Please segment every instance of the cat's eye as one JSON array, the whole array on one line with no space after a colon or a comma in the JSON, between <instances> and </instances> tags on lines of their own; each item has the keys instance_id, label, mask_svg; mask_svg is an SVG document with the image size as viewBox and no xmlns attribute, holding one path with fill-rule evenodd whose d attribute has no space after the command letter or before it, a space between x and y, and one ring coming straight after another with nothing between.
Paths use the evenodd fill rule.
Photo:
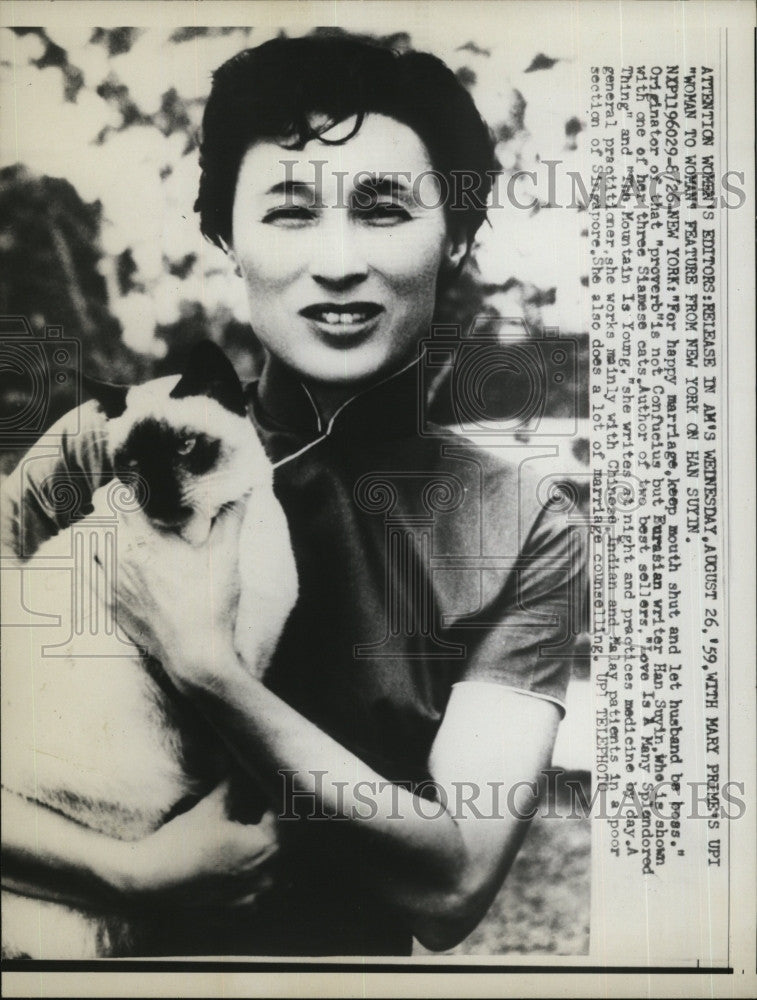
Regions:
<instances>
[{"instance_id":1,"label":"cat's eye","mask_svg":"<svg viewBox=\"0 0 757 1000\"><path fill-rule=\"evenodd\" d=\"M191 453L195 446L196 442L196 437L187 437L181 441L177 448L177 451L179 455L185 456Z\"/></svg>"}]
</instances>

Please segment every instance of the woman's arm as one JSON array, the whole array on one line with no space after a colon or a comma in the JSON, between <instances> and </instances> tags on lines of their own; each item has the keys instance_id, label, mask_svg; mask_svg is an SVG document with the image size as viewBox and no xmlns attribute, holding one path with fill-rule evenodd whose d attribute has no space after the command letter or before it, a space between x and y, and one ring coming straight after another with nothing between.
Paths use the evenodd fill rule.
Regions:
<instances>
[{"instance_id":1,"label":"woman's arm","mask_svg":"<svg viewBox=\"0 0 757 1000\"><path fill-rule=\"evenodd\" d=\"M492 684L461 684L455 688L433 747L429 769L447 806L420 800L405 789L388 782L242 671L215 682L204 706L219 727L226 725L239 757L261 775L268 771L268 790L281 815L306 817L313 812L345 819L329 824L329 834L345 838L346 848L372 848L372 864L361 868L372 890L403 912L413 933L426 947L441 949L453 946L476 926L496 894L525 834L540 771L548 765L559 713L552 703ZM249 827L227 819L223 785L199 804L140 842L124 842L98 834L50 810L3 790L3 884L8 889L76 905L173 904L204 905L246 902L267 884L267 863L277 852L271 822Z\"/></svg>"},{"instance_id":2,"label":"woman's arm","mask_svg":"<svg viewBox=\"0 0 757 1000\"><path fill-rule=\"evenodd\" d=\"M426 946L436 950L452 947L473 929L488 909L518 850L535 803L540 771L549 765L560 712L554 703L496 685L471 683L455 686L428 765L447 808L420 799L409 791L389 782L250 676L230 648L223 656L217 655L211 671L185 656L182 663L173 658L168 669L202 708L243 764L264 785L281 816L305 818L315 813L335 817L325 835L344 838L345 857L371 850L371 864L359 866L371 889L402 912L413 934Z\"/></svg>"},{"instance_id":3,"label":"woman's arm","mask_svg":"<svg viewBox=\"0 0 757 1000\"><path fill-rule=\"evenodd\" d=\"M130 845L101 835L53 811L2 788L2 883L4 887L27 895L74 904L106 903L130 891L132 880L130 869Z\"/></svg>"},{"instance_id":4,"label":"woman's arm","mask_svg":"<svg viewBox=\"0 0 757 1000\"><path fill-rule=\"evenodd\" d=\"M171 905L204 906L246 904L269 883L269 864L278 851L274 825L270 815L254 826L244 826L227 818L228 783L222 783L191 810L164 825L156 833L138 841L126 842L100 834L43 806L2 789L2 886L21 894L84 908ZM221 828L224 837L213 836Z\"/></svg>"},{"instance_id":5,"label":"woman's arm","mask_svg":"<svg viewBox=\"0 0 757 1000\"><path fill-rule=\"evenodd\" d=\"M538 774L549 763L560 712L554 703L500 685L470 682L455 686L430 755L429 771L447 798L448 808L433 807L401 786L392 784L256 680L235 653L232 636L234 584L238 523L227 515L218 520L207 545L196 549L173 539L154 537L150 544L161 547L161 559L131 558L139 549L139 535L151 531L136 515L122 518L119 554L119 597L121 614L128 610L134 631L159 660L178 688L201 708L243 766L267 792L277 814L297 818L319 813L341 818L328 823L309 823L308 832L316 860L319 837L342 848L346 866L351 855L357 859L353 872L403 915L413 933L428 947L442 950L464 938L482 917L501 884L522 840L537 793ZM501 790L500 802L485 810L459 802L462 781L484 794L492 792L490 781ZM243 842L234 836L227 852L227 866L243 865ZM167 852L160 833L144 842L145 857ZM204 835L224 838L224 830L218 827ZM370 851L370 865L360 863Z\"/></svg>"},{"instance_id":6,"label":"woman's arm","mask_svg":"<svg viewBox=\"0 0 757 1000\"><path fill-rule=\"evenodd\" d=\"M493 683L472 682L455 685L431 753L429 768L436 780L445 788L465 844L465 866L444 910L427 930L432 948L435 935L441 948L464 939L484 916L508 873L535 812L544 772L549 767L561 713L556 703Z\"/></svg>"}]
</instances>

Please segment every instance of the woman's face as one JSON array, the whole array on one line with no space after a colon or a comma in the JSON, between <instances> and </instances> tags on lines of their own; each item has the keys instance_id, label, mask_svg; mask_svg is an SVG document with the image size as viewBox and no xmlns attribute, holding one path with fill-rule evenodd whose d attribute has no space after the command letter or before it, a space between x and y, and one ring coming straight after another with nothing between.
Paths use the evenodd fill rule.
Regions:
<instances>
[{"instance_id":1,"label":"woman's face","mask_svg":"<svg viewBox=\"0 0 757 1000\"><path fill-rule=\"evenodd\" d=\"M419 136L406 125L381 114L367 114L358 132L342 145L328 145L315 138L300 151L286 149L274 141L261 140L250 146L240 165L232 217L232 253L246 285L252 326L261 343L309 382L331 385L359 382L399 367L413 358L420 338L427 333L434 309L438 274L444 262L456 263L463 250L449 238L437 180L433 175L429 155ZM348 134L355 123L352 118L325 133L330 140Z\"/></svg>"}]
</instances>

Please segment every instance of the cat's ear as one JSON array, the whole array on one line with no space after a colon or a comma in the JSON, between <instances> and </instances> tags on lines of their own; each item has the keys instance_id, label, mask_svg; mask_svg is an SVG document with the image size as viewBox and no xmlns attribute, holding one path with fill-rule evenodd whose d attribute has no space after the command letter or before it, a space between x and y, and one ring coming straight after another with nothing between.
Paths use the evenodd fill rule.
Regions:
<instances>
[{"instance_id":1,"label":"cat's ear","mask_svg":"<svg viewBox=\"0 0 757 1000\"><path fill-rule=\"evenodd\" d=\"M230 411L241 416L247 415L243 387L232 364L221 349L213 341L202 341L191 351L186 368L180 380L169 395L174 398L182 398L192 396L206 396L214 399Z\"/></svg>"},{"instance_id":2,"label":"cat's ear","mask_svg":"<svg viewBox=\"0 0 757 1000\"><path fill-rule=\"evenodd\" d=\"M85 389L98 403L101 409L109 419L121 416L126 408L126 397L130 387L108 383L82 373L82 384Z\"/></svg>"}]
</instances>

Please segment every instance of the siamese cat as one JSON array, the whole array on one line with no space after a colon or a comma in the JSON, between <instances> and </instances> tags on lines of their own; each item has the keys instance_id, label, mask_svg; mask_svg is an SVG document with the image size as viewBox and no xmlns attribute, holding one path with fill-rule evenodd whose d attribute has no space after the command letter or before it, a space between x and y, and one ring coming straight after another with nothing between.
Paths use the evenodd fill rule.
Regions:
<instances>
[{"instance_id":1,"label":"siamese cat","mask_svg":"<svg viewBox=\"0 0 757 1000\"><path fill-rule=\"evenodd\" d=\"M108 611L93 579L107 558L102 545L102 525L114 517L112 482L93 493L91 513L44 543L23 566L25 596L34 612L66 618L83 606L88 609L78 631L97 635L94 652L83 656L75 641L43 651L46 629L15 630L3 664L3 787L98 831L123 840L140 839L205 795L233 770L230 755L204 718L173 687L159 665L135 645L119 626L107 629ZM141 483L144 515L157 531L177 533L187 546L204 544L218 514L241 517L238 553L240 591L234 634L237 653L251 672L267 663L297 596L297 578L286 517L273 492L272 466L247 415L242 387L230 362L216 345L206 342L196 348L183 375L160 378L130 389L85 381L103 413L106 454L115 475L125 484ZM3 955L59 959L166 953L163 949L182 949L182 931L195 917L177 912L171 916L89 911L4 891L2 897ZM240 921L240 911L196 932L208 954L224 950L224 921ZM100 545L98 560L83 558L75 574L45 569L74 549L73 531L80 554ZM111 561L117 581L117 528ZM75 592L95 595L78 604ZM146 544L144 559L156 557Z\"/></svg>"}]
</instances>

